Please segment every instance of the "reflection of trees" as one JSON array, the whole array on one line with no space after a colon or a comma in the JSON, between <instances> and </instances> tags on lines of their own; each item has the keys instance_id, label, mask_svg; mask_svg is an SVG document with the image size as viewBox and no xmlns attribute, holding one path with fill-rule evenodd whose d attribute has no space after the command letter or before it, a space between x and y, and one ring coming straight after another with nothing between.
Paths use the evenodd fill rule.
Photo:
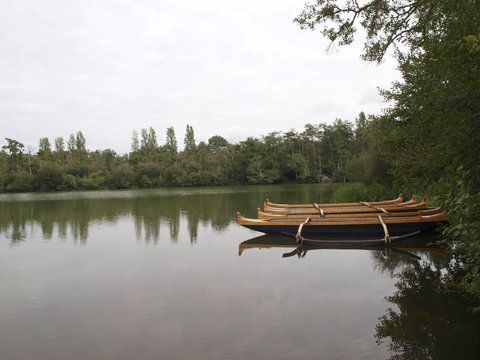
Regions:
<instances>
[{"instance_id":1,"label":"reflection of trees","mask_svg":"<svg viewBox=\"0 0 480 360\"><path fill-rule=\"evenodd\" d=\"M389 308L386 314L381 317L376 327L376 337L379 344L389 339L389 349L394 355L390 359L476 359L480 353L480 314L473 314L468 310L471 305L458 292L448 291L446 281L441 268L437 268L428 262L417 263L411 263L409 267L398 275L399 280L396 284L397 291L392 296L385 298L396 307Z\"/></svg>"},{"instance_id":2,"label":"reflection of trees","mask_svg":"<svg viewBox=\"0 0 480 360\"><path fill-rule=\"evenodd\" d=\"M433 246L431 247L405 248L395 247L389 251L381 252L372 252L372 256L374 267L377 270L383 273L387 273L391 276L393 276L401 270L413 269L418 263L419 259L422 258L426 260L433 265L436 269L447 267L447 254L446 250Z\"/></svg>"},{"instance_id":3,"label":"reflection of trees","mask_svg":"<svg viewBox=\"0 0 480 360\"><path fill-rule=\"evenodd\" d=\"M155 243L159 241L161 227L164 235L169 234L171 241L177 241L184 223L192 244L197 241L199 225L209 226L213 229L220 231L236 220L236 212L240 211L248 216L256 216L256 208L261 207L267 196L278 202L316 202L327 201L333 185L324 186L314 185L304 185L300 186L266 186L187 189L151 190L139 191L84 193L72 194L66 193L55 196L33 194L30 201L5 201L0 201L0 233L10 240L11 244L18 244L26 239L27 229L38 225L44 239L49 240L56 234L62 239L72 238L76 242L86 243L89 233L89 225L93 222L105 222L116 223L126 216L132 216L138 240Z\"/></svg>"},{"instance_id":4,"label":"reflection of trees","mask_svg":"<svg viewBox=\"0 0 480 360\"><path fill-rule=\"evenodd\" d=\"M159 241L161 227L163 236L169 234L171 241L177 241L184 223L192 244L197 241L199 225L209 226L213 229L220 231L236 220L236 212L241 211L248 216L256 216L256 210L268 196L278 202L314 202L325 201L332 192L331 186L321 187L317 185L305 185L303 186L268 186L185 189L156 190L95 193L62 194L58 196L40 195L31 195L32 201L0 201L0 233L8 239L12 245L25 241L28 229L38 225L44 239L52 239L55 233L61 239L71 238L76 242L86 243L89 233L89 225L93 222L103 222L118 223L124 216L132 216L138 240L155 243Z\"/></svg>"},{"instance_id":5,"label":"reflection of trees","mask_svg":"<svg viewBox=\"0 0 480 360\"><path fill-rule=\"evenodd\" d=\"M476 304L470 304L460 293L450 290L446 275L455 275L455 264L450 264L448 255L442 248L426 245L434 239L425 237L422 245L420 239L402 247L366 247L354 249L370 252L375 269L398 279L395 293L385 299L392 304L385 315L379 318L375 335L378 344L386 343L392 354L391 360L434 359L476 359L480 353L480 313L471 313L470 309ZM239 255L249 249L285 248L287 252L282 257L297 257L303 259L308 252L310 256L315 256L315 252L327 251L328 247L322 246L317 247L299 246L294 240L285 237L269 235L252 238L239 244ZM353 248L339 248L348 251ZM423 247L414 247L415 243Z\"/></svg>"},{"instance_id":6,"label":"reflection of trees","mask_svg":"<svg viewBox=\"0 0 480 360\"><path fill-rule=\"evenodd\" d=\"M372 253L372 257L374 268L378 271L394 276L402 270L410 269L418 265L418 260L423 259L427 261L437 269L446 268L450 260L450 255L445 246L437 245L442 239L441 234L431 233L425 233L410 239L394 244L388 252L376 253ZM390 254L396 254L390 257Z\"/></svg>"},{"instance_id":7,"label":"reflection of trees","mask_svg":"<svg viewBox=\"0 0 480 360\"><path fill-rule=\"evenodd\" d=\"M419 261L418 259L413 257L404 256L401 254L395 253L393 255L385 251L386 252L372 252L371 254L373 262L374 269L383 273L387 273L393 276L400 269L406 269L412 266Z\"/></svg>"}]
</instances>

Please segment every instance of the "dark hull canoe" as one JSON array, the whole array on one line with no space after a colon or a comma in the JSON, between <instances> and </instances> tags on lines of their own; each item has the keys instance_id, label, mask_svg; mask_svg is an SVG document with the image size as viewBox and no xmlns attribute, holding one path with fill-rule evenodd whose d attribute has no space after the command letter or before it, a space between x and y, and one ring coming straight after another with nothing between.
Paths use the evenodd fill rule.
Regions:
<instances>
[{"instance_id":1,"label":"dark hull canoe","mask_svg":"<svg viewBox=\"0 0 480 360\"><path fill-rule=\"evenodd\" d=\"M312 218L300 219L296 219L284 218L276 220L249 219L244 217L239 213L237 213L237 220L240 225L250 229L268 234L297 234L297 238L304 235L373 235L398 236L416 232L427 232L435 229L442 223L447 221L447 212L443 212L424 216L419 215L402 217L382 216L380 215L376 218L369 217L351 218L328 218L330 217L311 219Z\"/></svg>"},{"instance_id":2,"label":"dark hull canoe","mask_svg":"<svg viewBox=\"0 0 480 360\"><path fill-rule=\"evenodd\" d=\"M302 230L302 235L384 235L384 227L379 223L377 224L343 224L339 225L335 224L329 225L305 225ZM397 236L417 232L425 232L432 231L440 225L440 222L408 222L406 223L396 223L388 224L388 230L391 236ZM240 224L243 226L250 229L268 234L296 234L300 225L294 224L289 225L285 224L255 224Z\"/></svg>"}]
</instances>

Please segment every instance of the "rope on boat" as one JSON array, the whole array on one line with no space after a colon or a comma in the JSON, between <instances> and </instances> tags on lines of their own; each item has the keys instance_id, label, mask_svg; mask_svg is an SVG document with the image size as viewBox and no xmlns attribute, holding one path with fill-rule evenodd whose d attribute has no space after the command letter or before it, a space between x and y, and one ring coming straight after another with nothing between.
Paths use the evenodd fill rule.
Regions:
<instances>
[{"instance_id":1,"label":"rope on boat","mask_svg":"<svg viewBox=\"0 0 480 360\"><path fill-rule=\"evenodd\" d=\"M360 202L360 204L374 209L378 211L380 211L388 215L390 215L390 212L389 212L383 208L377 207L366 202Z\"/></svg>"},{"instance_id":2,"label":"rope on boat","mask_svg":"<svg viewBox=\"0 0 480 360\"><path fill-rule=\"evenodd\" d=\"M296 241L300 243L304 242L303 241L303 237L301 236L301 232L303 228L303 226L311 221L311 218L309 217L307 217L305 221L301 224L300 225L297 232L296 237Z\"/></svg>"},{"instance_id":3,"label":"rope on boat","mask_svg":"<svg viewBox=\"0 0 480 360\"><path fill-rule=\"evenodd\" d=\"M387 226L384 221L381 215L378 215L378 218L383 228L385 235L385 244L391 244L391 241Z\"/></svg>"}]
</instances>

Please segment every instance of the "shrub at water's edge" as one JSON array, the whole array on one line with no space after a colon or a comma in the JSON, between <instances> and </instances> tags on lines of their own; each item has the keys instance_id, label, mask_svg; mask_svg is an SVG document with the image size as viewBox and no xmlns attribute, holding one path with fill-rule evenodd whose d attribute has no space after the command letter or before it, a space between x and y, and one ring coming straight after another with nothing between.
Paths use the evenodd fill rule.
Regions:
<instances>
[{"instance_id":1,"label":"shrub at water's edge","mask_svg":"<svg viewBox=\"0 0 480 360\"><path fill-rule=\"evenodd\" d=\"M332 202L343 202L374 201L378 201L392 199L396 198L400 195L396 190L390 187L376 183L369 184L367 185L359 183L349 183L351 184L346 184L342 187L336 189L332 196ZM407 198L404 196L405 200Z\"/></svg>"},{"instance_id":2,"label":"shrub at water's edge","mask_svg":"<svg viewBox=\"0 0 480 360\"><path fill-rule=\"evenodd\" d=\"M442 199L449 212L449 225L445 228L444 233L448 239L447 243L455 255L456 264L459 269L460 287L468 294L480 300L480 192L478 192L480 179L480 166L473 170L466 170L461 166L455 166L458 159L456 159L455 164L447 168L447 172L450 176L450 180L445 183L445 187L439 191L438 197ZM480 310L480 306L476 310Z\"/></svg>"},{"instance_id":3,"label":"shrub at water's edge","mask_svg":"<svg viewBox=\"0 0 480 360\"><path fill-rule=\"evenodd\" d=\"M365 186L358 184L349 184L335 190L332 197L332 202L351 202L364 201L366 197L366 193Z\"/></svg>"}]
</instances>

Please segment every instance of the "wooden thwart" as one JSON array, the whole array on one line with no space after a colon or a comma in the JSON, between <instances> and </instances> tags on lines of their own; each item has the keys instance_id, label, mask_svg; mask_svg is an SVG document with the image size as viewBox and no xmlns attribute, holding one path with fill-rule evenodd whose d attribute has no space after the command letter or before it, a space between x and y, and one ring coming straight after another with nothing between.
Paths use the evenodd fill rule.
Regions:
<instances>
[{"instance_id":1,"label":"wooden thwart","mask_svg":"<svg viewBox=\"0 0 480 360\"><path fill-rule=\"evenodd\" d=\"M310 222L311 220L310 216L309 218L308 216L305 221L301 224L300 224L297 232L296 237L297 242L301 240L299 239L302 239L301 233L304 225Z\"/></svg>"},{"instance_id":2,"label":"wooden thwart","mask_svg":"<svg viewBox=\"0 0 480 360\"><path fill-rule=\"evenodd\" d=\"M383 208L377 207L366 202L360 202L360 204L361 204L374 209L378 211L380 211L386 214L391 214L388 211Z\"/></svg>"},{"instance_id":3,"label":"wooden thwart","mask_svg":"<svg viewBox=\"0 0 480 360\"><path fill-rule=\"evenodd\" d=\"M378 218L380 222L383 227L385 235L385 244L390 243L390 237L387 226L384 221L380 214L379 216L378 214Z\"/></svg>"},{"instance_id":4,"label":"wooden thwart","mask_svg":"<svg viewBox=\"0 0 480 360\"><path fill-rule=\"evenodd\" d=\"M323 209L319 208L318 204L314 203L313 204L313 205L318 212L320 213L320 216L324 216L324 212Z\"/></svg>"}]
</instances>

